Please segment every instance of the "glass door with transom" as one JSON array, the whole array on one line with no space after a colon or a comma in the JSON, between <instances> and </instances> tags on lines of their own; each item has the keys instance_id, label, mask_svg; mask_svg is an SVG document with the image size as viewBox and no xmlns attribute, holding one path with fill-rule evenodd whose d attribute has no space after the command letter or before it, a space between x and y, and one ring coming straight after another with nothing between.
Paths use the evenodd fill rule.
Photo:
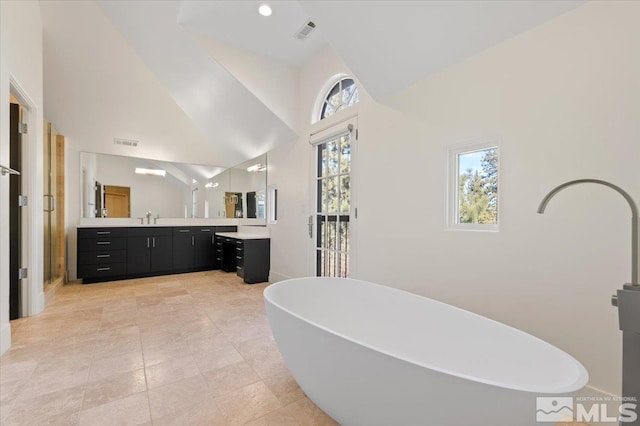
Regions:
<instances>
[{"instance_id":1,"label":"glass door with transom","mask_svg":"<svg viewBox=\"0 0 640 426\"><path fill-rule=\"evenodd\" d=\"M316 183L315 215L316 221L315 246L315 275L326 277L349 277L351 273L350 267L352 223L351 219L352 197L351 163L352 157L352 131L316 145Z\"/></svg>"}]
</instances>

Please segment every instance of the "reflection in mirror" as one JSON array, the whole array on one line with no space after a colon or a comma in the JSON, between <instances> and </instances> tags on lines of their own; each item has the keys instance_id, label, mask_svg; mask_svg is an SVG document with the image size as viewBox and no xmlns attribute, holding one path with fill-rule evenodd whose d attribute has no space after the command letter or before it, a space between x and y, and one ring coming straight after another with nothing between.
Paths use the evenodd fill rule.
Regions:
<instances>
[{"instance_id":1,"label":"reflection in mirror","mask_svg":"<svg viewBox=\"0 0 640 426\"><path fill-rule=\"evenodd\" d=\"M262 219L266 221L265 201L266 185L267 155L265 154L230 169L231 177L231 182L230 186L231 198L225 198L225 202L233 202L237 199L237 203L233 205L233 209L227 204L227 217L239 217L257 219Z\"/></svg>"},{"instance_id":2,"label":"reflection in mirror","mask_svg":"<svg viewBox=\"0 0 640 426\"><path fill-rule=\"evenodd\" d=\"M168 218L247 218L265 219L266 165L266 154L229 169L213 166L185 164L122 156L80 152L81 215L85 218L113 218L120 217L143 218L151 211L151 217Z\"/></svg>"}]
</instances>

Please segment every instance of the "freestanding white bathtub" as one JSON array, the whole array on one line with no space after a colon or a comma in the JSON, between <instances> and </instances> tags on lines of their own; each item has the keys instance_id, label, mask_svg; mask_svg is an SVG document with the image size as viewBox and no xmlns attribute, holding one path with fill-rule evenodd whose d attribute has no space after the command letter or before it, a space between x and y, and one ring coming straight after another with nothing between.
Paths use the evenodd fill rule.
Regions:
<instances>
[{"instance_id":1,"label":"freestanding white bathtub","mask_svg":"<svg viewBox=\"0 0 640 426\"><path fill-rule=\"evenodd\" d=\"M580 389L587 383L588 373L578 361L563 351L535 337L500 323L452 306L403 291L359 280L330 278L304 278L277 282L264 290L268 318L278 347L290 372L310 399L343 426L444 426L448 425L519 426L536 424L536 396L566 396Z\"/></svg>"}]
</instances>

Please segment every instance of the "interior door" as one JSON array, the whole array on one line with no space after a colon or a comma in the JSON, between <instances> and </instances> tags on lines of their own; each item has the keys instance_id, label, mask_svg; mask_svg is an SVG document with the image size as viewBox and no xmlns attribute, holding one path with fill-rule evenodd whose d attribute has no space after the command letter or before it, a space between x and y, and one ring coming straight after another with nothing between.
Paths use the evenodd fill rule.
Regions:
<instances>
[{"instance_id":1,"label":"interior door","mask_svg":"<svg viewBox=\"0 0 640 426\"><path fill-rule=\"evenodd\" d=\"M130 187L126 187L106 185L104 187L104 194L106 217L111 218L130 218Z\"/></svg>"},{"instance_id":2,"label":"interior door","mask_svg":"<svg viewBox=\"0 0 640 426\"><path fill-rule=\"evenodd\" d=\"M16 319L20 317L20 288L19 269L21 266L21 231L20 208L17 201L21 191L21 175L9 175L10 181L10 210L9 214L10 232L9 244L10 246L10 259L9 263L10 271L10 289L9 293L10 320ZM11 102L10 107L10 162L9 167L17 171L21 171L21 136L19 132L20 112L20 105Z\"/></svg>"}]
</instances>

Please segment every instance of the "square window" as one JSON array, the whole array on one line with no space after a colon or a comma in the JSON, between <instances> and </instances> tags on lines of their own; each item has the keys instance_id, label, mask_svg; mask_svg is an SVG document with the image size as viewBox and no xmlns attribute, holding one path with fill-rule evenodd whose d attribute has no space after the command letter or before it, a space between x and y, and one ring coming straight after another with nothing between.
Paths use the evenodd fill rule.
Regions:
<instances>
[{"instance_id":1,"label":"square window","mask_svg":"<svg viewBox=\"0 0 640 426\"><path fill-rule=\"evenodd\" d=\"M457 229L498 230L499 208L499 149L494 140L492 143L475 144L449 150L449 199L447 216L449 227Z\"/></svg>"}]
</instances>

